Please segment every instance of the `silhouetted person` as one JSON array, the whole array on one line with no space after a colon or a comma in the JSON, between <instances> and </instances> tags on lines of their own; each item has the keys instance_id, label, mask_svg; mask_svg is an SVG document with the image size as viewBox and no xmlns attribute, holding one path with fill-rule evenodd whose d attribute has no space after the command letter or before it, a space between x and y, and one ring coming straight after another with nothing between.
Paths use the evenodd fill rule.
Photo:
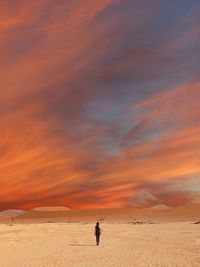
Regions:
<instances>
[{"instance_id":1,"label":"silhouetted person","mask_svg":"<svg viewBox=\"0 0 200 267\"><path fill-rule=\"evenodd\" d=\"M101 230L99 226L99 222L97 222L95 227L95 231L96 241L97 247L99 244L101 232Z\"/></svg>"}]
</instances>

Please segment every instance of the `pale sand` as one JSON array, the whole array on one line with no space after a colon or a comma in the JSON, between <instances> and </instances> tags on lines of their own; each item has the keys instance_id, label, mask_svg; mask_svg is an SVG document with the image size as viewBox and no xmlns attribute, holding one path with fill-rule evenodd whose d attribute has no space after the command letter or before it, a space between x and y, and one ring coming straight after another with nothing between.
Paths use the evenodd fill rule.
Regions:
<instances>
[{"instance_id":1,"label":"pale sand","mask_svg":"<svg viewBox=\"0 0 200 267\"><path fill-rule=\"evenodd\" d=\"M0 267L68 267L72 266L77 267L96 267L94 266L105 267L109 266L118 267L146 267L150 266L155 267L200 267L200 225L196 225L188 222L181 222L179 223L173 223L146 225L136 225L121 223L105 223L101 224L102 230L101 244L98 248L95 244L94 231L94 224L67 223L28 224L24 225L20 224L12 226L4 225L0 225L0 250L1 254L0 261Z\"/></svg>"}]
</instances>

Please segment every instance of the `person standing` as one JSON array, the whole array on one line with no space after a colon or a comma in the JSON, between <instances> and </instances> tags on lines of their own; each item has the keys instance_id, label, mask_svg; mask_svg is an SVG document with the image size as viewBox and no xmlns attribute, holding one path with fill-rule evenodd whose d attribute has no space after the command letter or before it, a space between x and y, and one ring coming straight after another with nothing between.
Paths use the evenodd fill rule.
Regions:
<instances>
[{"instance_id":1,"label":"person standing","mask_svg":"<svg viewBox=\"0 0 200 267\"><path fill-rule=\"evenodd\" d=\"M97 222L95 228L96 243L96 244L98 247L100 239L101 232L101 228L99 226L99 222Z\"/></svg>"}]
</instances>

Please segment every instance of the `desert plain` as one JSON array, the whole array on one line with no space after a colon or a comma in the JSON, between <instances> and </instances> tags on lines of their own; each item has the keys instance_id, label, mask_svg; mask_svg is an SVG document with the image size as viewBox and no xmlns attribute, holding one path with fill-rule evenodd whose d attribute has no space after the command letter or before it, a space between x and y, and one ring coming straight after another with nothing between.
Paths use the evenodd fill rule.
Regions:
<instances>
[{"instance_id":1,"label":"desert plain","mask_svg":"<svg viewBox=\"0 0 200 267\"><path fill-rule=\"evenodd\" d=\"M185 207L173 210L154 210L150 212L143 210L131 212L131 209L119 210L104 210L96 211L78 212L59 210L33 210L16 217L13 223L8 221L1 222L0 227L0 235L1 239L0 246L1 255L0 260L0 267L95 267L111 267L200 267L200 225L197 220L199 215L199 205L196 205L192 211L192 207ZM102 231L100 246L96 246L94 232L95 221L98 220L99 215L100 224Z\"/></svg>"}]
</instances>

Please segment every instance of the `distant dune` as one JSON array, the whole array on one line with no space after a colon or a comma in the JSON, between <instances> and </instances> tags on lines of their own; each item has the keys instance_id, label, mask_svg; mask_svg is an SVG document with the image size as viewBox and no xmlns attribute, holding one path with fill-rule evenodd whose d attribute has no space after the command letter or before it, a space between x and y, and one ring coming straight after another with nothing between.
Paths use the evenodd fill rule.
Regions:
<instances>
[{"instance_id":1,"label":"distant dune","mask_svg":"<svg viewBox=\"0 0 200 267\"><path fill-rule=\"evenodd\" d=\"M23 210L9 209L1 212L0 213L0 217L15 217L23 214L24 213L26 212Z\"/></svg>"},{"instance_id":2,"label":"distant dune","mask_svg":"<svg viewBox=\"0 0 200 267\"><path fill-rule=\"evenodd\" d=\"M161 207L147 208L133 208L113 209L79 210L71 210L67 208L63 207L45 207L35 208L24 213L20 215L15 218L15 222L23 223L58 222L91 222L99 220L100 221L117 221L134 222L138 221L147 222L166 222L189 221L196 221L200 220L200 204L193 204L184 206L172 208L160 206Z\"/></svg>"},{"instance_id":3,"label":"distant dune","mask_svg":"<svg viewBox=\"0 0 200 267\"><path fill-rule=\"evenodd\" d=\"M48 212L55 211L66 211L71 210L70 208L62 206L47 206L45 207L38 207L31 210L36 211L50 211Z\"/></svg>"},{"instance_id":4,"label":"distant dune","mask_svg":"<svg viewBox=\"0 0 200 267\"><path fill-rule=\"evenodd\" d=\"M0 223L8 223L10 222L12 218L16 218L18 216L23 214L24 213L26 212L24 210L8 209L9 210L1 211L0 214Z\"/></svg>"},{"instance_id":5,"label":"distant dune","mask_svg":"<svg viewBox=\"0 0 200 267\"><path fill-rule=\"evenodd\" d=\"M157 209L161 210L165 209L169 209L170 207L166 205L162 204L160 205L156 205L149 208L152 209Z\"/></svg>"}]
</instances>

